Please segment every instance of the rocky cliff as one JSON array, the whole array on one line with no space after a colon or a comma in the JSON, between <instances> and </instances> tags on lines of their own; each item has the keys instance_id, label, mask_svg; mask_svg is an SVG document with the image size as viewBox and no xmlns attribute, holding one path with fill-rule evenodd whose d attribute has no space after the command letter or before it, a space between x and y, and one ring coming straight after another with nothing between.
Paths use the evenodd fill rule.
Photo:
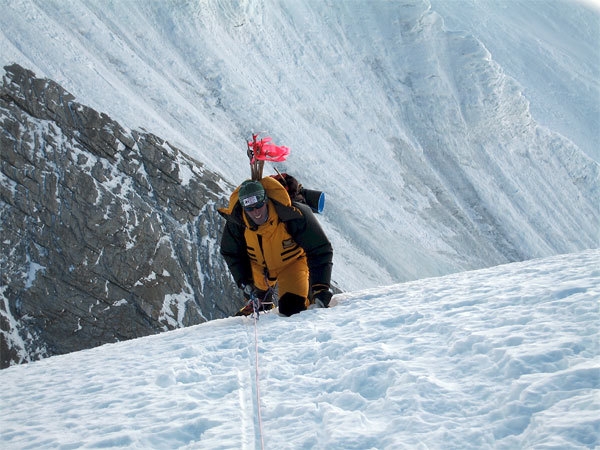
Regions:
<instances>
[{"instance_id":1,"label":"rocky cliff","mask_svg":"<svg viewBox=\"0 0 600 450\"><path fill-rule=\"evenodd\" d=\"M106 115L76 102L74 97L53 81L36 78L33 73L17 65L6 66L0 96L0 116L2 121L0 173L0 346L2 367L118 341L139 337L230 315L241 300L218 252L218 240L222 223L215 209L232 189L222 179L157 136L144 132L126 129Z\"/></svg>"}]
</instances>

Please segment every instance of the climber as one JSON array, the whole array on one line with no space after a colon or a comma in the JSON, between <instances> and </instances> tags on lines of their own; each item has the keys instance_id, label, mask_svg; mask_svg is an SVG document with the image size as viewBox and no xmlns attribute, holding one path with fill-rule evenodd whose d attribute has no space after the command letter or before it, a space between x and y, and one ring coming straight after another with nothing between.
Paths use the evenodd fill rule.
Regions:
<instances>
[{"instance_id":1,"label":"climber","mask_svg":"<svg viewBox=\"0 0 600 450\"><path fill-rule=\"evenodd\" d=\"M228 207L218 210L226 220L221 241L221 252L235 280L247 299L258 297L262 304L261 309L272 309L270 302L273 290L277 285L279 312L287 316L306 310L311 303L320 308L328 308L332 295L330 286L333 252L332 247L310 207L302 203L292 202L285 188L272 177L265 177L259 181L245 180L231 195ZM235 315L249 315L254 311L250 302Z\"/></svg>"}]
</instances>

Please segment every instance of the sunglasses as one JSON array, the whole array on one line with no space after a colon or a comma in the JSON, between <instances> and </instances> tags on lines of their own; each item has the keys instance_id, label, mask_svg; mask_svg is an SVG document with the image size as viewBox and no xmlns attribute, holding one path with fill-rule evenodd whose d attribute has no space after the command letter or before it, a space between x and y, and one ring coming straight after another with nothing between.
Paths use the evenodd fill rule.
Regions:
<instances>
[{"instance_id":1,"label":"sunglasses","mask_svg":"<svg viewBox=\"0 0 600 450\"><path fill-rule=\"evenodd\" d=\"M263 200L248 206L244 206L244 210L247 211L253 211L253 210L262 208L265 204L265 200Z\"/></svg>"}]
</instances>

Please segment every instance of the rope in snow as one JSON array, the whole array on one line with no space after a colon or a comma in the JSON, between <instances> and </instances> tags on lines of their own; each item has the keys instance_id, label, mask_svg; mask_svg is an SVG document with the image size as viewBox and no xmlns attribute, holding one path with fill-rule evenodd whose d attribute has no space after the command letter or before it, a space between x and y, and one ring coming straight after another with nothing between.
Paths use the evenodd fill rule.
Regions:
<instances>
[{"instance_id":1,"label":"rope in snow","mask_svg":"<svg viewBox=\"0 0 600 450\"><path fill-rule=\"evenodd\" d=\"M260 378L259 375L259 354L257 324L260 303L257 296L253 295L251 298L254 310L252 315L254 320L254 330L255 352L255 377L256 393L257 409L258 431L262 450L264 450L263 428L261 412Z\"/></svg>"}]
</instances>

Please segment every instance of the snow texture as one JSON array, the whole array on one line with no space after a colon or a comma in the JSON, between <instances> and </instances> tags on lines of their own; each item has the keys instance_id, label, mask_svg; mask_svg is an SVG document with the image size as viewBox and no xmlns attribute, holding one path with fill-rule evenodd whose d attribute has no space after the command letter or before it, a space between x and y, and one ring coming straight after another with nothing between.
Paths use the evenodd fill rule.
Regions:
<instances>
[{"instance_id":1,"label":"snow texture","mask_svg":"<svg viewBox=\"0 0 600 450\"><path fill-rule=\"evenodd\" d=\"M0 447L5 449L48 448L160 448L247 449L263 447L269 449L593 449L600 445L600 375L598 313L600 294L600 250L589 251L338 295L333 308L315 309L287 318L274 313L262 314L256 323L250 318L240 317L217 320L197 326L12 367L0 372Z\"/></svg>"}]
</instances>

